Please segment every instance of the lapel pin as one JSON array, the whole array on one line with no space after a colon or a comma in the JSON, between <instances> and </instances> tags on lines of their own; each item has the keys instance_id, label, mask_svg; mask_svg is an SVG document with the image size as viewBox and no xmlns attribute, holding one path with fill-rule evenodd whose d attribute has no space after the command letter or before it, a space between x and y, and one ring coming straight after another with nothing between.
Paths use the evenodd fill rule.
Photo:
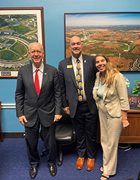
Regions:
<instances>
[{"instance_id":1,"label":"lapel pin","mask_svg":"<svg viewBox=\"0 0 140 180\"><path fill-rule=\"evenodd\" d=\"M72 68L72 65L67 65L67 68Z\"/></svg>"}]
</instances>

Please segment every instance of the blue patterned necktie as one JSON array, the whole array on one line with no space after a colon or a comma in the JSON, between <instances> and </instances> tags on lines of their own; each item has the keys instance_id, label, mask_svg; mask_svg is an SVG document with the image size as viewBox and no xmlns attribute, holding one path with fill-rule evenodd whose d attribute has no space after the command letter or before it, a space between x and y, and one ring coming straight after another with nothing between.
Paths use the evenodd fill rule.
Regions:
<instances>
[{"instance_id":1,"label":"blue patterned necktie","mask_svg":"<svg viewBox=\"0 0 140 180\"><path fill-rule=\"evenodd\" d=\"M82 81L82 77L81 64L79 59L77 59L76 64L76 78L75 76L76 80L78 93L78 101L81 101L79 102L83 101L83 90Z\"/></svg>"}]
</instances>

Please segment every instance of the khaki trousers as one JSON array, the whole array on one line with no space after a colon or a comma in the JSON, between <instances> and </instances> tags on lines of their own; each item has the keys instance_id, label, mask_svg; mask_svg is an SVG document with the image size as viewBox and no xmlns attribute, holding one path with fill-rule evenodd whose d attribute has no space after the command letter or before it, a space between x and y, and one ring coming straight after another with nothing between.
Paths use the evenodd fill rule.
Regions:
<instances>
[{"instance_id":1,"label":"khaki trousers","mask_svg":"<svg viewBox=\"0 0 140 180\"><path fill-rule=\"evenodd\" d=\"M101 140L101 144L103 151L103 170L104 174L113 175L117 174L116 173L117 166L118 152L118 145L121 132L122 128L121 118L115 118L110 116L107 111L105 106L104 105L102 100L101 100L98 107L99 107L99 111L100 127Z\"/></svg>"}]
</instances>

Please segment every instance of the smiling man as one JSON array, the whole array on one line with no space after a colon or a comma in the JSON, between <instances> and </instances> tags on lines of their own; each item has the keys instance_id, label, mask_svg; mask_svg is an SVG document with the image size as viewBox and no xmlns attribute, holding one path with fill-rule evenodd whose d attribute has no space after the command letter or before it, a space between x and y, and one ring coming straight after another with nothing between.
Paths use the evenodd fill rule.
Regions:
<instances>
[{"instance_id":1,"label":"smiling man","mask_svg":"<svg viewBox=\"0 0 140 180\"><path fill-rule=\"evenodd\" d=\"M94 167L96 150L96 136L98 116L97 111L96 105L92 95L92 91L94 84L95 79L97 70L95 66L95 62L94 57L88 56L82 54L82 48L83 48L81 40L78 36L73 36L70 40L71 57L63 60L59 64L59 71L61 86L63 106L65 113L70 114L76 132L77 142L77 152L78 156L76 162L76 167L79 171L83 168L86 157L87 161L86 165L87 171L91 171Z\"/></svg>"},{"instance_id":2,"label":"smiling man","mask_svg":"<svg viewBox=\"0 0 140 180\"><path fill-rule=\"evenodd\" d=\"M38 168L40 163L40 159L39 154L37 148L39 136L40 132L43 139L45 147L48 151L48 162L50 174L53 176L55 176L57 172L56 163L55 165L56 153L55 128L55 122L60 120L61 116L61 99L60 86L57 69L49 65L43 63L44 59L44 51L43 46L39 43L36 42L29 45L29 54L31 58L32 63L21 67L18 74L16 91L15 95L16 101L16 110L19 121L25 128L25 138L27 146L28 156L29 162L31 167L29 173L31 178L34 179L38 172Z\"/></svg>"}]
</instances>

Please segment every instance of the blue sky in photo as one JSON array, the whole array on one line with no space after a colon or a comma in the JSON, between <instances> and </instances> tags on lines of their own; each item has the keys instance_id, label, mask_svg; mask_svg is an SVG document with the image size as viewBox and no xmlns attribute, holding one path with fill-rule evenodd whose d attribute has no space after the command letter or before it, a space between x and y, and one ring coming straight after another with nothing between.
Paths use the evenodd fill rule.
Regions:
<instances>
[{"instance_id":1,"label":"blue sky in photo","mask_svg":"<svg viewBox=\"0 0 140 180\"><path fill-rule=\"evenodd\" d=\"M65 14L66 22L66 27L75 26L94 26L104 26L127 25L140 25L140 13L99 13L90 13L88 14L82 13L78 14Z\"/></svg>"}]
</instances>

